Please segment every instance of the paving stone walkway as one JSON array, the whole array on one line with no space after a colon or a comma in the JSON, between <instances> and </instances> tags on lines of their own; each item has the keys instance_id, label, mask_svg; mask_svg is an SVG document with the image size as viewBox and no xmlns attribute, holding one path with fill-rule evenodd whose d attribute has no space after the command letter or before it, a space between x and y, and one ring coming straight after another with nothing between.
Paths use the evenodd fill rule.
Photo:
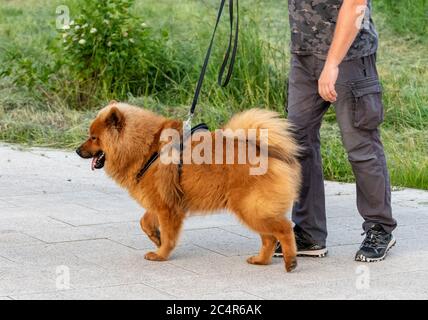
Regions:
<instances>
[{"instance_id":1,"label":"paving stone walkway","mask_svg":"<svg viewBox=\"0 0 428 320\"><path fill-rule=\"evenodd\" d=\"M428 191L405 189L393 191L394 214L400 225L395 234L398 243L384 262L373 264L355 263L352 258L361 241L361 219L356 209L354 185L326 182L329 232L329 256L323 259L300 258L297 272L286 274L282 261L278 258L269 266L249 266L245 261L248 256L257 252L260 244L258 236L240 225L233 216L223 213L205 217L198 216L187 219L179 246L168 263L147 262L143 257L145 252L153 249L153 245L140 230L138 220L144 211L101 171L91 172L89 161L84 161L71 152L41 149L20 150L18 146L0 145L0 299L270 299L428 299Z\"/></svg>"}]
</instances>

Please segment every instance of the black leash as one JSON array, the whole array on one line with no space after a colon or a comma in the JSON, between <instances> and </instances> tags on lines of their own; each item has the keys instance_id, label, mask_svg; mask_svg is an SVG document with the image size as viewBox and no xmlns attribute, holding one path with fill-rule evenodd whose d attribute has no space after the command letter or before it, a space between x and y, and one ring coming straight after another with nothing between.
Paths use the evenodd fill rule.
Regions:
<instances>
[{"instance_id":1,"label":"black leash","mask_svg":"<svg viewBox=\"0 0 428 320\"><path fill-rule=\"evenodd\" d=\"M236 58L238 44L239 24L239 1L235 0L236 4L235 36L233 34L234 12L234 0L228 0L229 6L230 33L228 47L225 54L224 59L219 71L218 80L217 78L218 84L222 87L226 87L231 79L232 74ZM189 121L193 116L197 104L206 72L213 45L216 32L222 15L226 0L221 0L214 29L206 55L196 88L189 114ZM229 65L226 77L223 82L224 74L228 65Z\"/></svg>"},{"instance_id":2,"label":"black leash","mask_svg":"<svg viewBox=\"0 0 428 320\"><path fill-rule=\"evenodd\" d=\"M228 46L221 66L219 72L217 81L220 87L227 87L232 75L237 53L239 28L239 0L228 0L229 8L229 18L230 30ZM214 29L207 52L206 53L203 65L197 84L192 103L187 121L184 130L180 145L180 162L178 166L179 173L181 174L183 162L182 157L184 146L183 140L187 139L186 127L190 128L195 109L199 98L211 54L214 41L218 26L220 22L226 2L226 0L221 0ZM158 152L155 152L138 172L136 178L138 182L150 167L160 156ZM190 129L190 136L195 132L199 130L210 130L204 122ZM236 10L235 33L233 33L234 17L234 2L236 2ZM228 66L226 77L223 82L224 74Z\"/></svg>"}]
</instances>

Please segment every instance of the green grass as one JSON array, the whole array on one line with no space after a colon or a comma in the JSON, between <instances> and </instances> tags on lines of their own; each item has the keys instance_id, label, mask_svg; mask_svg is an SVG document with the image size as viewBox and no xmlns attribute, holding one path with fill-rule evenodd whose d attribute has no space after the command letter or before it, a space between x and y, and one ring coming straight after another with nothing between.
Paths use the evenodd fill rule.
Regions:
<instances>
[{"instance_id":1,"label":"green grass","mask_svg":"<svg viewBox=\"0 0 428 320\"><path fill-rule=\"evenodd\" d=\"M428 185L428 158L427 153L428 147L427 130L408 129L398 130L391 128L383 128L382 135L384 146L392 183L396 186L403 186L426 189ZM322 150L324 170L324 174L327 179L346 182L352 182L354 179L351 168L348 162L346 154L341 144L340 133L337 125L325 122L321 130L322 134L323 144Z\"/></svg>"},{"instance_id":2,"label":"green grass","mask_svg":"<svg viewBox=\"0 0 428 320\"><path fill-rule=\"evenodd\" d=\"M428 32L428 0L384 0L382 1L372 1L376 9L384 13L389 27L393 30L409 39L413 39L417 41L427 41L426 35Z\"/></svg>"},{"instance_id":3,"label":"green grass","mask_svg":"<svg viewBox=\"0 0 428 320\"><path fill-rule=\"evenodd\" d=\"M0 140L27 145L73 148L86 136L87 126L97 110L113 96L98 97L88 105L73 105L76 82L59 63L55 63L58 53L59 41L55 26L55 8L64 1L32 0L0 1L0 68L13 67L9 76L0 77ZM378 65L384 91L386 117L382 132L393 185L428 189L428 76L427 5L425 0L400 1L376 0L374 18L380 34L380 47L378 55ZM241 29L238 61L230 86L223 90L216 85L216 74L226 46L227 23L223 20L197 111L197 117L213 127L220 125L235 112L254 106L263 107L283 112L284 86L288 71L288 45L289 37L286 1L263 0L249 0L241 3ZM166 46L167 54L184 73L177 73L163 90L153 91L150 96L127 96L126 100L171 117L184 117L187 113L215 18L217 1L170 0L154 1L137 1L133 12L145 20L155 34L166 33L168 38ZM333 111L329 111L322 129L324 169L325 178L340 181L353 181L353 175L340 141L340 136ZM78 0L71 1L71 15L78 10ZM152 57L151 63L156 65L157 57Z\"/></svg>"}]
</instances>

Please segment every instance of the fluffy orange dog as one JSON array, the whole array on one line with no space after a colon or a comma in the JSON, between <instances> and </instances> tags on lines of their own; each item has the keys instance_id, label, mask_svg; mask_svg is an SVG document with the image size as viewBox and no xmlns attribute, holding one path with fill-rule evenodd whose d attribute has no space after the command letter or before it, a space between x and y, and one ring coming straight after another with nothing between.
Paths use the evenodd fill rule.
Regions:
<instances>
[{"instance_id":1,"label":"fluffy orange dog","mask_svg":"<svg viewBox=\"0 0 428 320\"><path fill-rule=\"evenodd\" d=\"M165 142L160 139L163 129L175 129L182 133L182 121L168 119L138 107L112 101L108 106L102 109L90 126L90 138L77 149L77 153L84 158L93 158L92 167L99 169L105 166L106 172L120 185L128 190L132 197L147 210L141 221L141 228L158 247L157 252L149 252L144 257L149 260L162 261L167 259L175 246L185 217L193 212L206 213L225 208L236 215L243 223L261 236L262 245L259 255L248 258L247 263L265 265L271 262L277 239L282 245L286 270L291 271L297 266L295 240L291 222L285 218L286 213L297 198L300 181L300 167L296 158L298 149L290 133L287 121L274 112L257 109L252 109L234 116L222 129L268 130L268 147L267 172L261 175L250 175L249 170L254 164L205 164L188 164L164 163L158 157L145 171L143 175L139 174L153 154L157 152L161 153ZM205 132L211 136L213 142L220 137L213 132ZM238 144L235 138L232 147L234 152L238 154ZM258 135L255 143L258 151L262 145ZM198 142L193 141L183 148L194 147Z\"/></svg>"}]
</instances>

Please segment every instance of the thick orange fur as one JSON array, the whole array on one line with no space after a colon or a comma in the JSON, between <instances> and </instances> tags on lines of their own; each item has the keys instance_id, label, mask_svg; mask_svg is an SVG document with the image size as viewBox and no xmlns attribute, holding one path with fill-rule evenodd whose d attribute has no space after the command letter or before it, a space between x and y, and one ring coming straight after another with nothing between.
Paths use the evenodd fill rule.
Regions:
<instances>
[{"instance_id":1,"label":"thick orange fur","mask_svg":"<svg viewBox=\"0 0 428 320\"><path fill-rule=\"evenodd\" d=\"M209 213L216 210L225 209L233 213L249 228L260 234L262 245L259 255L248 259L248 263L265 265L271 262L276 241L279 240L283 249L286 271L292 271L296 265L296 251L294 235L291 222L286 218L286 214L297 199L300 185L300 167L296 158L299 149L290 134L287 121L274 112L260 109L252 109L236 115L225 125L223 129L268 129L268 139L269 157L267 171L264 175L249 175L250 164L183 164L181 177L176 164L163 164L158 158L138 182L136 178L137 173L154 152L160 151L162 144L158 142L162 130L169 128L182 129L182 122L165 118L143 109L114 101L100 111L90 128L90 138L78 149L91 155L101 150L106 154L105 170L117 183L128 190L131 196L145 208L146 212L140 221L142 229L158 248L156 252L146 253L146 259L160 261L166 260L176 245L185 216L194 212ZM207 133L215 142L215 133ZM193 147L198 142L192 142Z\"/></svg>"}]
</instances>

